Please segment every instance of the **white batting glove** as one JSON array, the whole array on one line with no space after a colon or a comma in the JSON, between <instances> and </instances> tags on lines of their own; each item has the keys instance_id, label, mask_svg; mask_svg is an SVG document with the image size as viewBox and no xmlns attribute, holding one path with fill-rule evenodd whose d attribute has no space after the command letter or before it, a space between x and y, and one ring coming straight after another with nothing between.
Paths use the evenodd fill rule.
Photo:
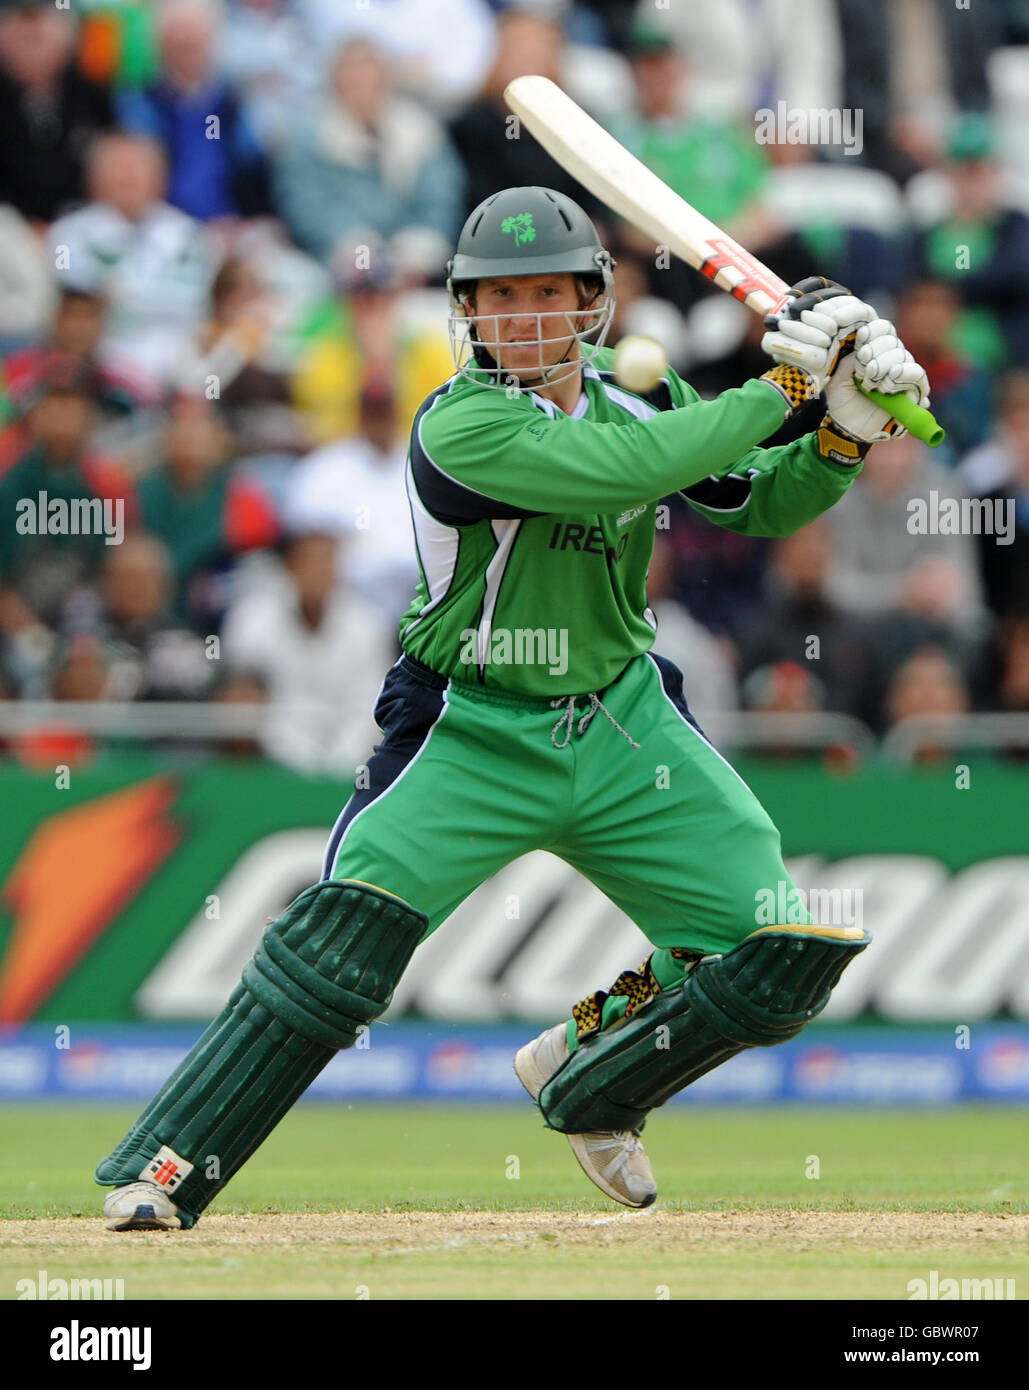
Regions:
<instances>
[{"instance_id":1,"label":"white batting glove","mask_svg":"<svg viewBox=\"0 0 1029 1390\"><path fill-rule=\"evenodd\" d=\"M823 390L838 365L843 347L859 327L877 319L876 311L871 306L851 295L843 294L821 300L815 307L803 309L797 318L784 311L776 319L774 329L766 332L761 341L761 348L778 363L797 367L807 372L814 380L818 394Z\"/></svg>"},{"instance_id":2,"label":"white batting glove","mask_svg":"<svg viewBox=\"0 0 1029 1390\"><path fill-rule=\"evenodd\" d=\"M903 393L923 407L928 407L930 397L927 374L900 341L891 322L878 318L857 328L852 352L842 360L826 388L826 400L829 419L854 439L869 444L897 437L905 432L904 427L859 391L858 385L890 394Z\"/></svg>"}]
</instances>

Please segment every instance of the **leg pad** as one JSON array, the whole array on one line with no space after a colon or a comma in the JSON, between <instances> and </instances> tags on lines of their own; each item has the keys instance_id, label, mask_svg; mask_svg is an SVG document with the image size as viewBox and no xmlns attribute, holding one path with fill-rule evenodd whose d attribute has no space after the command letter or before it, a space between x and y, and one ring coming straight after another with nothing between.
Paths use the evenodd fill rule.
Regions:
<instances>
[{"instance_id":1,"label":"leg pad","mask_svg":"<svg viewBox=\"0 0 1029 1390\"><path fill-rule=\"evenodd\" d=\"M428 919L401 900L371 886L344 881L326 881L305 890L269 928L221 1015L211 1024L117 1148L98 1164L94 1180L103 1185L123 1185L144 1177L162 1184L176 1203L183 1226L191 1226L209 1202L256 1149L335 1054L355 1042L361 1029L385 1011L406 965L428 927Z\"/></svg>"},{"instance_id":2,"label":"leg pad","mask_svg":"<svg viewBox=\"0 0 1029 1390\"><path fill-rule=\"evenodd\" d=\"M845 967L869 944L870 936L859 928L806 926L796 927L762 927L726 955L703 959L680 984L656 996L640 1012L581 1043L540 1092L539 1105L549 1127L565 1132L641 1130L648 1113L699 1077L749 1046L771 1046L794 1036L824 1008Z\"/></svg>"}]
</instances>

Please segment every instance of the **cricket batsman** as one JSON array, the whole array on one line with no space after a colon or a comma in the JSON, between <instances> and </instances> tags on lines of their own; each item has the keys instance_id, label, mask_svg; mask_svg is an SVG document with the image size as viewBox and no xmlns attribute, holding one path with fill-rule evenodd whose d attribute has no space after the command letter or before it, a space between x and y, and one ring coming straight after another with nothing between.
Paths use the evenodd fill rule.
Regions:
<instances>
[{"instance_id":1,"label":"cricket batsman","mask_svg":"<svg viewBox=\"0 0 1029 1390\"><path fill-rule=\"evenodd\" d=\"M658 653L645 587L659 500L677 491L710 522L750 536L788 536L832 506L851 486L871 445L901 430L854 382L928 403L927 377L877 311L821 277L802 282L766 328L767 373L706 402L671 370L645 395L618 386L603 342L614 307L612 263L587 215L569 198L542 187L497 192L469 216L448 269L456 373L423 402L412 426L407 482L421 581L399 628L403 655L386 675L374 713L383 737L330 835L322 875L269 926L228 1003L94 1176L107 1187L106 1224L112 1230L189 1228L334 1056L383 1013L416 947L484 880L532 849L560 856L599 888L645 932L653 953L518 1051L513 1065L549 1128L565 1133L584 1172L610 1199L636 1209L651 1205L658 1191L640 1136L651 1110L743 1049L788 1040L823 1009L843 970L870 941L863 929L797 921L754 929L763 893L790 883L775 826L752 792L696 725L684 699L682 674ZM824 393L827 411L818 429L789 446L760 447L796 411Z\"/></svg>"}]
</instances>

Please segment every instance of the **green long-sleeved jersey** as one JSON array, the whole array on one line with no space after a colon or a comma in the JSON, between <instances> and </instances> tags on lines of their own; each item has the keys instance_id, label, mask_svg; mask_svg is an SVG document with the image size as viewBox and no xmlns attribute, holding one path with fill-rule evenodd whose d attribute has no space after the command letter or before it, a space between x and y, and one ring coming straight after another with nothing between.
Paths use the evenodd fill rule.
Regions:
<instances>
[{"instance_id":1,"label":"green long-sleeved jersey","mask_svg":"<svg viewBox=\"0 0 1029 1390\"><path fill-rule=\"evenodd\" d=\"M422 403L412 428L407 480L420 572L415 599L400 623L401 646L408 655L448 677L525 695L555 697L602 690L654 642L656 626L646 598L646 578L655 536L656 507L661 499L679 491L700 514L738 533L763 537L789 535L832 506L850 486L861 467L841 465L821 452L817 433L776 449L755 447L782 425L788 408L776 388L757 379L706 402L672 371L647 395L632 393L615 383L607 348L583 372L583 394L570 416L533 391L508 394L455 375Z\"/></svg>"}]
</instances>

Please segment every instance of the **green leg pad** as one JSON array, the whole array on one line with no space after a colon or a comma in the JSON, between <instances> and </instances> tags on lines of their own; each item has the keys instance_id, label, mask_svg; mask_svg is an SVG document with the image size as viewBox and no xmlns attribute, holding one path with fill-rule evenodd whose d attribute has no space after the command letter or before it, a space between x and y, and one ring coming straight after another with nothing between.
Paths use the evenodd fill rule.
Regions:
<instances>
[{"instance_id":1,"label":"green leg pad","mask_svg":"<svg viewBox=\"0 0 1029 1390\"><path fill-rule=\"evenodd\" d=\"M846 965L869 944L870 936L858 928L768 927L752 934L728 954L702 960L681 984L661 993L630 1018L581 1043L542 1090L538 1101L548 1127L567 1133L641 1130L648 1112L710 1070L749 1047L774 1045L795 1035L824 1008Z\"/></svg>"},{"instance_id":2,"label":"green leg pad","mask_svg":"<svg viewBox=\"0 0 1029 1390\"><path fill-rule=\"evenodd\" d=\"M254 1152L337 1051L352 1046L360 1031L387 1009L399 979L428 927L428 919L403 901L373 887L345 881L325 881L306 889L269 928L222 1013L208 1028L115 1150L98 1164L94 1179L102 1185L123 1185L146 1177L161 1184L176 1204L183 1226L190 1226L229 1179Z\"/></svg>"}]
</instances>

